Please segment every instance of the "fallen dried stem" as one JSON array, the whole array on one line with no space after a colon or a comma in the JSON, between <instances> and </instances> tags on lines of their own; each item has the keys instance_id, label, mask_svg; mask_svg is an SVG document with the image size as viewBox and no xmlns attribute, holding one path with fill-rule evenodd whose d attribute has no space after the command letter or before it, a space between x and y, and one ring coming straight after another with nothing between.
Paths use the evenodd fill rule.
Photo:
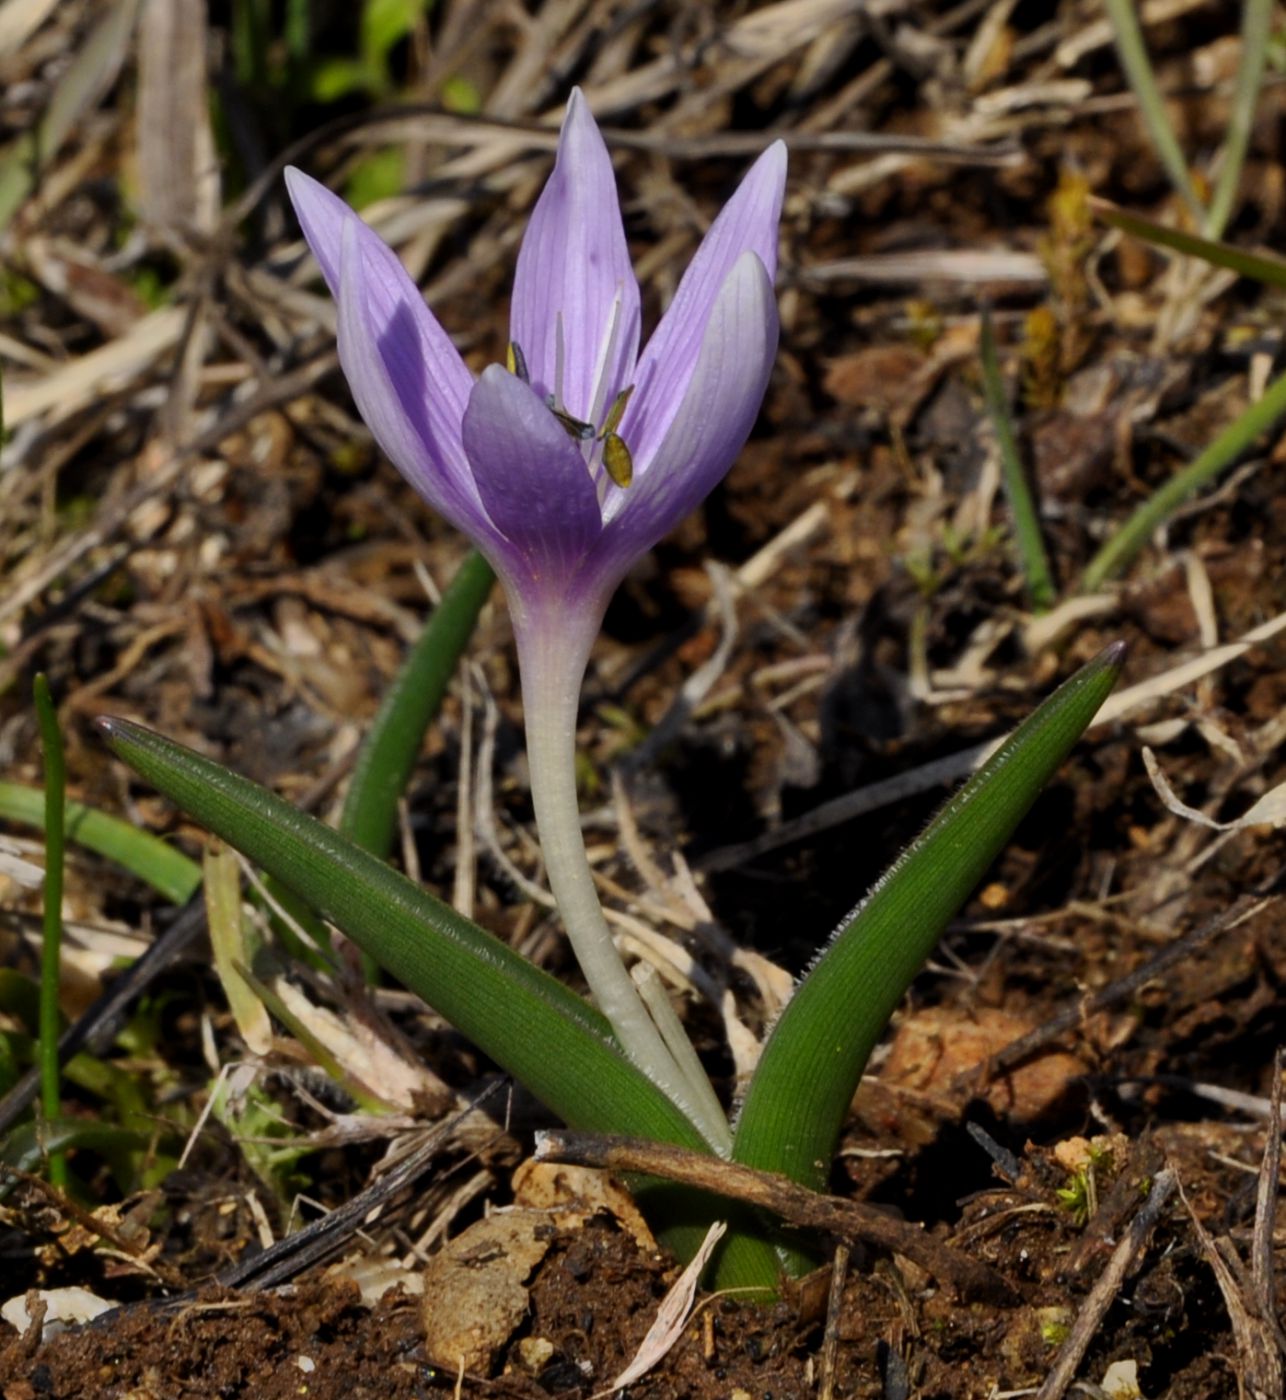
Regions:
<instances>
[{"instance_id":1,"label":"fallen dried stem","mask_svg":"<svg viewBox=\"0 0 1286 1400\"><path fill-rule=\"evenodd\" d=\"M1007 1281L987 1265L953 1249L917 1227L901 1221L872 1206L810 1191L785 1177L667 1145L619 1137L603 1137L552 1130L537 1136L536 1160L564 1162L620 1172L643 1173L688 1185L769 1211L796 1226L870 1244L905 1256L963 1297L995 1303L1013 1303L1016 1293Z\"/></svg>"}]
</instances>

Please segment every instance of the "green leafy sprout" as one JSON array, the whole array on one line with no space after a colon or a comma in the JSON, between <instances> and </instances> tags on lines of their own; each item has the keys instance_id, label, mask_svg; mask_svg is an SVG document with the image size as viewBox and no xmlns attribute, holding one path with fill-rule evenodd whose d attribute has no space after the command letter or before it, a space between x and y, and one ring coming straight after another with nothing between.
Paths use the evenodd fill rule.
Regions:
<instances>
[{"instance_id":1,"label":"green leafy sprout","mask_svg":"<svg viewBox=\"0 0 1286 1400\"><path fill-rule=\"evenodd\" d=\"M1147 49L1135 0L1104 0L1121 66L1154 149L1193 228L1175 228L1096 199L1089 206L1106 223L1158 247L1278 287L1286 285L1286 261L1270 253L1250 252L1222 241L1236 205L1266 63L1271 50L1272 0L1243 0L1239 61L1233 85L1233 100L1213 189L1203 200L1172 125ZM1245 454L1258 438L1286 415L1286 377L1280 376L1192 462L1154 491L1101 545L1078 580L1081 593L1094 593L1120 576L1174 512ZM1040 532L1038 514L1025 479L997 365L995 342L988 317L982 319L981 356L986 404L1001 449L1002 475L1021 563L1033 609L1038 613L1053 605L1056 597Z\"/></svg>"},{"instance_id":2,"label":"green leafy sprout","mask_svg":"<svg viewBox=\"0 0 1286 1400\"><path fill-rule=\"evenodd\" d=\"M709 1152L701 1132L620 1049L606 1020L588 1002L353 840L213 761L127 720L104 719L99 726L111 750L147 781L340 929L380 965L418 994L571 1127L638 1136ZM1082 669L1041 705L950 802L836 934L777 1022L736 1119L732 1159L817 1187L823 1184L857 1081L885 1023L940 935L1109 693L1123 662L1117 645ZM770 1224L733 1214L736 1221L715 1263L715 1283L770 1295L782 1275L806 1268L811 1256ZM729 1208L690 1193L643 1183L638 1194L662 1236L681 1256L692 1256L710 1221Z\"/></svg>"}]
</instances>

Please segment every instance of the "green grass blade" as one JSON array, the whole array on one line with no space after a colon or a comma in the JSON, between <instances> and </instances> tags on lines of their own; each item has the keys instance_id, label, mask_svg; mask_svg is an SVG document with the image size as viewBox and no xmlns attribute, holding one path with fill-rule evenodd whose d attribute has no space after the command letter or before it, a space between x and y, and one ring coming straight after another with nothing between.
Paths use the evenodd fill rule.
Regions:
<instances>
[{"instance_id":1,"label":"green grass blade","mask_svg":"<svg viewBox=\"0 0 1286 1400\"><path fill-rule=\"evenodd\" d=\"M239 1034L252 1054L266 1056L272 1048L272 1032L268 1009L241 970L241 965L252 966L261 943L260 934L253 921L244 918L241 869L237 855L221 842L211 841L206 846L202 861L207 921L214 966Z\"/></svg>"},{"instance_id":2,"label":"green grass blade","mask_svg":"<svg viewBox=\"0 0 1286 1400\"><path fill-rule=\"evenodd\" d=\"M1082 577L1080 587L1083 593L1094 593L1107 581L1117 576L1146 545L1153 533L1177 508L1234 462L1286 413L1286 377L1285 373L1272 383L1257 402L1253 404L1237 419L1199 456L1150 496L1106 542L1089 563Z\"/></svg>"},{"instance_id":3,"label":"green grass blade","mask_svg":"<svg viewBox=\"0 0 1286 1400\"><path fill-rule=\"evenodd\" d=\"M1233 211L1254 121L1254 114L1260 92L1269 45L1274 0L1242 0L1241 50L1228 126L1222 150L1222 161L1202 231L1212 239L1219 239L1226 228Z\"/></svg>"},{"instance_id":4,"label":"green grass blade","mask_svg":"<svg viewBox=\"0 0 1286 1400\"><path fill-rule=\"evenodd\" d=\"M166 898L177 904L186 903L201 886L201 867L164 841L121 820L74 801L66 802L65 821L67 838L117 864L142 880ZM0 818L43 830L45 825L43 790L14 783L0 782Z\"/></svg>"},{"instance_id":5,"label":"green grass blade","mask_svg":"<svg viewBox=\"0 0 1286 1400\"><path fill-rule=\"evenodd\" d=\"M245 963L237 963L234 970L246 988L258 998L259 1005L272 1013L308 1053L316 1065L345 1090L362 1112L375 1115L391 1112L393 1104L383 1101L372 1088L356 1079L302 1019L294 1014L282 998L269 986L258 978Z\"/></svg>"},{"instance_id":6,"label":"green grass blade","mask_svg":"<svg viewBox=\"0 0 1286 1400\"><path fill-rule=\"evenodd\" d=\"M1171 227L1101 199L1093 199L1091 206L1096 215L1108 224L1145 241L1181 254L1195 257L1212 265L1226 268L1248 278L1279 287L1286 286L1286 261L1271 254L1249 251L1223 242Z\"/></svg>"},{"instance_id":7,"label":"green grass blade","mask_svg":"<svg viewBox=\"0 0 1286 1400\"><path fill-rule=\"evenodd\" d=\"M27 1123L17 1126L0 1144L0 1164L30 1174L39 1172L45 1158L79 1149L103 1152L142 1152L154 1145L154 1136L134 1129L77 1118L56 1120L46 1125ZM0 1202L4 1199L19 1182L19 1178L0 1170Z\"/></svg>"},{"instance_id":8,"label":"green grass blade","mask_svg":"<svg viewBox=\"0 0 1286 1400\"><path fill-rule=\"evenodd\" d=\"M1164 103L1147 51L1136 9L1137 0L1104 0L1122 69L1139 105L1140 113L1155 150L1175 190L1184 201L1196 223L1200 226L1206 218L1206 211L1196 193L1185 158L1166 113Z\"/></svg>"},{"instance_id":9,"label":"green grass blade","mask_svg":"<svg viewBox=\"0 0 1286 1400\"><path fill-rule=\"evenodd\" d=\"M109 718L98 722L113 752L160 791L333 922L570 1124L594 1131L630 1131L700 1149L702 1137L678 1109L621 1053L604 1018L581 998L482 929L345 837L254 783L185 748L130 722Z\"/></svg>"},{"instance_id":10,"label":"green grass blade","mask_svg":"<svg viewBox=\"0 0 1286 1400\"><path fill-rule=\"evenodd\" d=\"M63 741L47 678L42 674L36 674L33 690L44 758L44 818L46 859L43 898L39 1032L39 1059L43 1121L52 1123L61 1117L61 1069L59 1060L62 912L65 842L65 796L66 776ZM64 1190L68 1180L66 1156L59 1150L49 1151L49 1182Z\"/></svg>"},{"instance_id":11,"label":"green grass blade","mask_svg":"<svg viewBox=\"0 0 1286 1400\"><path fill-rule=\"evenodd\" d=\"M953 914L958 910L1107 696L1119 674L1124 649L1119 644L1106 650L1047 699L947 804L844 925L788 1003L771 1034L750 1085L737 1124L734 1160L783 1174L816 1190L824 1185L838 1138L865 1063L891 1015Z\"/></svg>"},{"instance_id":12,"label":"green grass blade","mask_svg":"<svg viewBox=\"0 0 1286 1400\"><path fill-rule=\"evenodd\" d=\"M494 573L476 550L466 557L411 650L386 695L359 752L341 816L340 831L379 857L388 856L396 826L398 800L404 793L428 727L440 707L446 688L494 583Z\"/></svg>"},{"instance_id":13,"label":"green grass blade","mask_svg":"<svg viewBox=\"0 0 1286 1400\"><path fill-rule=\"evenodd\" d=\"M998 361L990 314L983 312L980 341L982 373L986 404L1001 456L1002 477L1013 520L1015 537L1032 605L1037 612L1045 612L1057 599L1036 510L1015 438Z\"/></svg>"},{"instance_id":14,"label":"green grass blade","mask_svg":"<svg viewBox=\"0 0 1286 1400\"><path fill-rule=\"evenodd\" d=\"M41 167L55 158L84 114L89 112L114 83L126 55L140 0L116 0L77 48L56 83L45 111L35 129L29 129L0 154L0 231L5 228L35 184Z\"/></svg>"}]
</instances>

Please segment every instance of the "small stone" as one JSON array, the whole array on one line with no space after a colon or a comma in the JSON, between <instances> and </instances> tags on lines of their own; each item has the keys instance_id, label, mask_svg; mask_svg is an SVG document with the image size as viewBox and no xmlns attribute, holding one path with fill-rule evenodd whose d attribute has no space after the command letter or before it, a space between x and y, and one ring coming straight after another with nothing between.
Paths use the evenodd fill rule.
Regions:
<instances>
[{"instance_id":1,"label":"small stone","mask_svg":"<svg viewBox=\"0 0 1286 1400\"><path fill-rule=\"evenodd\" d=\"M1132 1359L1117 1360L1110 1364L1104 1374L1101 1387L1108 1400L1143 1400L1138 1381L1138 1362Z\"/></svg>"},{"instance_id":2,"label":"small stone","mask_svg":"<svg viewBox=\"0 0 1286 1400\"><path fill-rule=\"evenodd\" d=\"M519 1365L530 1375L537 1376L546 1366L556 1351L553 1343L544 1337L528 1337L520 1340L517 1347Z\"/></svg>"},{"instance_id":3,"label":"small stone","mask_svg":"<svg viewBox=\"0 0 1286 1400\"><path fill-rule=\"evenodd\" d=\"M453 1373L462 1367L473 1374L486 1374L498 1352L527 1315L528 1293L523 1284L548 1251L551 1233L548 1216L542 1212L516 1210L495 1214L471 1226L433 1257L424 1271L422 1313L428 1357L433 1364Z\"/></svg>"}]
</instances>

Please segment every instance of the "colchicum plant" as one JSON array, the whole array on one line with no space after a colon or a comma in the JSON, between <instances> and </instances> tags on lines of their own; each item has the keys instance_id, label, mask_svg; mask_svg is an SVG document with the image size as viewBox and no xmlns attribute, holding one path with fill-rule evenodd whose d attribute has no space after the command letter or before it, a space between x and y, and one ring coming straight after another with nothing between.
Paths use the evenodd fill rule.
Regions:
<instances>
[{"instance_id":1,"label":"colchicum plant","mask_svg":"<svg viewBox=\"0 0 1286 1400\"><path fill-rule=\"evenodd\" d=\"M856 1084L888 1018L941 933L1107 695L1120 669L1120 651L1110 648L1046 701L956 795L888 875L842 924L773 1027L744 1100L731 1121L667 1001L653 989L642 995L615 948L597 898L582 838L575 781L575 731L581 680L610 596L631 567L720 482L750 434L769 380L779 332L773 287L787 155L780 141L762 153L706 235L667 312L640 353L640 294L630 263L610 157L580 92L569 102L552 174L535 208L517 258L507 359L474 378L390 249L339 199L299 170L287 171L288 188L308 243L337 302L339 358L360 412L386 455L427 501L472 540L502 580L518 647L534 809L552 892L593 1001L585 1000L352 841L221 766L126 721L101 722L111 748L144 777L317 910L448 1019L572 1127L653 1138L787 1175L814 1188L822 1187ZM766 1222L737 1213L715 1261L716 1282L770 1293L809 1256ZM659 1232L681 1255L692 1255L711 1220L731 1214L714 1199L643 1183L639 1193Z\"/></svg>"}]
</instances>

